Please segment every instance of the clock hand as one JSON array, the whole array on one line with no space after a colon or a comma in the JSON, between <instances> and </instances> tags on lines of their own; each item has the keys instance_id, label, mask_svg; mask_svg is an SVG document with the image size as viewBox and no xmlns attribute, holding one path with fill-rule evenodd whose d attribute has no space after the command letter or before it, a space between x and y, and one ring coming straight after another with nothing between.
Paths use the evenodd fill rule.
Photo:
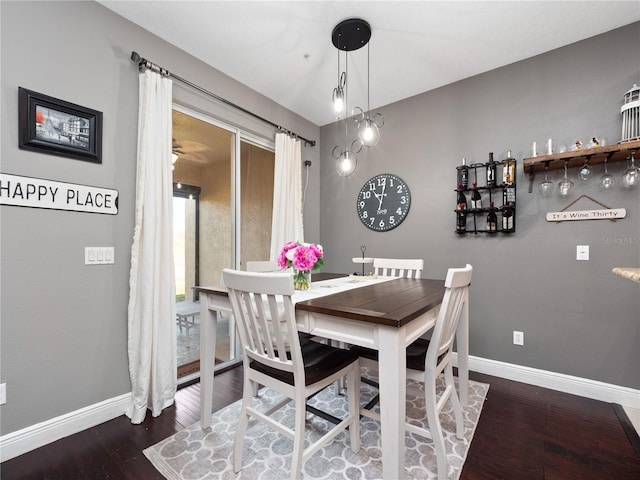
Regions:
<instances>
[{"instance_id":1,"label":"clock hand","mask_svg":"<svg viewBox=\"0 0 640 480\"><path fill-rule=\"evenodd\" d=\"M381 194L378 196L377 194L376 196L379 200L379 205L378 210L380 210L382 205L384 196L386 196L385 189L386 191L386 179L385 182L384 181L383 186Z\"/></svg>"}]
</instances>

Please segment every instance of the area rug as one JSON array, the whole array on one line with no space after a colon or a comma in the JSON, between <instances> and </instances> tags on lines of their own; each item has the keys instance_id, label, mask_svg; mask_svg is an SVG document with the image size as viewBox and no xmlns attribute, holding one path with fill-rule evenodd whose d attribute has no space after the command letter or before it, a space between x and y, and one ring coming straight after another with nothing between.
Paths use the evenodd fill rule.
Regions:
<instances>
[{"instance_id":1,"label":"area rug","mask_svg":"<svg viewBox=\"0 0 640 480\"><path fill-rule=\"evenodd\" d=\"M242 470L238 475L233 472L232 457L234 437L240 406L239 401L213 414L210 428L201 429L199 422L144 450L145 455L159 472L169 480L288 480L290 476L292 441L259 422L249 429L244 444ZM361 448L357 454L350 450L348 432L342 432L331 442L306 461L303 467L302 479L318 479L372 480L382 478L380 423L362 416L361 421ZM479 418L489 385L470 381L468 406L464 409L465 439L460 441L455 435L455 422L451 408L447 404L441 415L449 463L448 480L458 480ZM405 478L411 480L437 479L435 450L431 440L414 434L405 434ZM337 395L331 386L318 394L309 404L343 419L347 412L346 395ZM407 415L415 424L422 424L426 416L424 405L423 384L409 382L407 389ZM312 442L327 429L329 424L321 418L307 414L306 441ZM280 395L269 389L261 388L258 398L254 399L254 406L266 410L280 399ZM289 426L293 427L293 408L289 405L277 413ZM362 383L361 404L365 404L377 393L375 389Z\"/></svg>"}]
</instances>

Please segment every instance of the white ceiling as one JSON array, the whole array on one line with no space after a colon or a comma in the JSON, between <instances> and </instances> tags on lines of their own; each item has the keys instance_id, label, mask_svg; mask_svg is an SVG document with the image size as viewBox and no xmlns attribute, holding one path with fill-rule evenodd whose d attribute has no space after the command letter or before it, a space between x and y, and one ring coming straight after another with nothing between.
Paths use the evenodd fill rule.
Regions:
<instances>
[{"instance_id":1,"label":"white ceiling","mask_svg":"<svg viewBox=\"0 0 640 480\"><path fill-rule=\"evenodd\" d=\"M640 1L520 1L183 1L120 1L98 0L101 4L319 126L336 121L331 106L331 94L338 81L338 52L331 42L331 33L335 25L346 18L359 17L371 24L370 57L370 100L372 109L572 43L640 20ZM348 107L359 106L366 110L367 48L349 53Z\"/></svg>"}]
</instances>

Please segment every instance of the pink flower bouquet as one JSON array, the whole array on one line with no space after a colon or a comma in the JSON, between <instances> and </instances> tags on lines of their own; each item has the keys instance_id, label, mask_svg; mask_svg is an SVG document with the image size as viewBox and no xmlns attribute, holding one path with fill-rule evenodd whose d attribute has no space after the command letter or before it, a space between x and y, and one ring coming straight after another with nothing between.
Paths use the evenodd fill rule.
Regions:
<instances>
[{"instance_id":1,"label":"pink flower bouquet","mask_svg":"<svg viewBox=\"0 0 640 480\"><path fill-rule=\"evenodd\" d=\"M294 285L296 289L305 290L310 288L310 271L318 269L323 266L323 250L321 244L303 243L292 241L286 243L283 247L278 257L277 262L280 267L284 269L290 267L294 269Z\"/></svg>"}]
</instances>

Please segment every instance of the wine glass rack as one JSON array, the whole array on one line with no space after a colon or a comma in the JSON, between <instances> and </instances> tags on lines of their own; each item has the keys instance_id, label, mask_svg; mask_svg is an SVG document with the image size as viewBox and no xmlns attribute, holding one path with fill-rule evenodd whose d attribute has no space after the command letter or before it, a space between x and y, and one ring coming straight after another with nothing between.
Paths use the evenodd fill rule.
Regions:
<instances>
[{"instance_id":1,"label":"wine glass rack","mask_svg":"<svg viewBox=\"0 0 640 480\"><path fill-rule=\"evenodd\" d=\"M640 140L622 142L617 144L571 151L548 155L532 157L523 159L523 168L524 172L529 174L529 193L532 193L535 174L538 172L544 172L546 164L549 170L563 169L566 161L568 168L581 167L586 162L592 166L604 163L606 159L608 164L615 162L624 161L634 152L640 152Z\"/></svg>"},{"instance_id":2,"label":"wine glass rack","mask_svg":"<svg viewBox=\"0 0 640 480\"><path fill-rule=\"evenodd\" d=\"M486 171L489 163L475 163L468 166L468 188L455 188L456 195L461 191L466 197L466 208L456 208L456 228L455 232L459 235L478 234L487 234L491 235L516 233L516 183L517 160L510 158L513 162L513 180L510 184L504 182L504 166L507 159L495 162L496 170L495 179L503 179L503 183L498 183L494 186L487 186L486 177ZM482 208L471 208L471 196L476 189L481 196ZM491 203L495 204L493 208L497 220L495 229L490 229L487 218L492 208ZM512 215L509 227L505 229L505 213L509 210ZM464 217L464 229L459 225Z\"/></svg>"}]
</instances>

